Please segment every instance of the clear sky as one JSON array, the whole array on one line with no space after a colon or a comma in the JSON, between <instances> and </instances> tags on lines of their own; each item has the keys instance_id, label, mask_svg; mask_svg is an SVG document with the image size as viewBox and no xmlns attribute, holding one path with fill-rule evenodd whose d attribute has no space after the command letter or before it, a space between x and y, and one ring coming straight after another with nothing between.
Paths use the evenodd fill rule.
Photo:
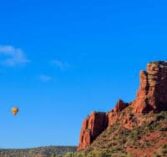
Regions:
<instances>
[{"instance_id":1,"label":"clear sky","mask_svg":"<svg viewBox=\"0 0 167 157\"><path fill-rule=\"evenodd\" d=\"M130 101L134 99L139 81L138 76L140 70L145 68L146 63L153 60L167 60L167 0L60 0L1 0L0 3L0 147L8 148L29 147L51 145L77 145L81 124L84 118L92 111L108 111L112 109L120 97L126 101ZM15 105L19 106L20 112L17 117L13 117L10 112L10 108Z\"/></svg>"}]
</instances>

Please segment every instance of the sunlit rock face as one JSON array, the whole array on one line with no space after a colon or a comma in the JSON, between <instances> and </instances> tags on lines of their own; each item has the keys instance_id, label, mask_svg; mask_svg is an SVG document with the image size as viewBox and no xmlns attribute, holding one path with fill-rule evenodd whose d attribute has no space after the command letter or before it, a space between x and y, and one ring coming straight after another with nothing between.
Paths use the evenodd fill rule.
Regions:
<instances>
[{"instance_id":1,"label":"sunlit rock face","mask_svg":"<svg viewBox=\"0 0 167 157\"><path fill-rule=\"evenodd\" d=\"M108 127L113 127L117 122L121 123L121 127L131 130L136 127L139 126L146 122L142 115L150 112L154 112L167 111L167 62L163 61L158 61L156 62L150 62L147 66L146 71L141 71L140 74L140 82L139 89L137 93L136 99L130 103L125 103L124 101L120 100L118 101L113 110L110 111L106 113L100 112L94 112L84 120L81 131L79 144L78 149L79 150L83 150L89 147L94 140Z\"/></svg>"},{"instance_id":2,"label":"sunlit rock face","mask_svg":"<svg viewBox=\"0 0 167 157\"><path fill-rule=\"evenodd\" d=\"M89 146L96 138L101 132L105 130L108 125L108 118L106 114L107 113L99 112L94 112L84 120L81 131L80 138L80 143L78 149L79 150L81 150L87 148L87 146Z\"/></svg>"},{"instance_id":3,"label":"sunlit rock face","mask_svg":"<svg viewBox=\"0 0 167 157\"><path fill-rule=\"evenodd\" d=\"M108 126L112 126L114 124L119 120L121 111L123 111L129 104L124 102L121 100L119 100L116 105L114 109L112 111L108 112L107 116L108 114Z\"/></svg>"},{"instance_id":4,"label":"sunlit rock face","mask_svg":"<svg viewBox=\"0 0 167 157\"><path fill-rule=\"evenodd\" d=\"M167 110L167 62L161 61L157 62L152 62L147 65L147 70L145 71L141 71L140 76L140 86L138 91L136 100L134 101L132 105L134 109L134 112L141 113L146 113L150 111L155 111Z\"/></svg>"}]
</instances>

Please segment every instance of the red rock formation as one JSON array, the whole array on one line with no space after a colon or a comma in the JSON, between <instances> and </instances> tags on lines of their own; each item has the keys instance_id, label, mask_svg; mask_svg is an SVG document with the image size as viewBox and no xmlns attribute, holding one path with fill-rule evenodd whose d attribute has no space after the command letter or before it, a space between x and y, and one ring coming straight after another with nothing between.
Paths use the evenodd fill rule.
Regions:
<instances>
[{"instance_id":1,"label":"red rock formation","mask_svg":"<svg viewBox=\"0 0 167 157\"><path fill-rule=\"evenodd\" d=\"M110 112L108 114L108 126L112 126L118 119L121 111L127 107L128 105L129 104L125 103L121 100L119 100L116 105L114 109Z\"/></svg>"},{"instance_id":2,"label":"red rock formation","mask_svg":"<svg viewBox=\"0 0 167 157\"><path fill-rule=\"evenodd\" d=\"M141 71L140 76L140 85L139 89L137 93L137 98L130 104L125 103L121 100L119 100L115 107L111 112L105 113L93 112L83 123L83 124L80 137L80 143L78 149L78 150L82 150L88 147L96 138L98 136L108 127L112 127L116 122L121 122L122 126L123 127L127 129L132 129L136 126L139 126L144 122L142 118L142 113L147 113L151 111L158 112L158 111L167 110L167 62L160 61L158 62L152 62L147 65L147 70L145 71ZM128 106L128 110L122 114L124 109L126 109L127 105Z\"/></svg>"},{"instance_id":3,"label":"red rock formation","mask_svg":"<svg viewBox=\"0 0 167 157\"><path fill-rule=\"evenodd\" d=\"M128 105L129 104L124 102L120 99L117 103L113 111L116 112L120 112L128 106Z\"/></svg>"},{"instance_id":4,"label":"red rock formation","mask_svg":"<svg viewBox=\"0 0 167 157\"><path fill-rule=\"evenodd\" d=\"M95 140L98 135L102 133L108 126L114 124L117 120L119 114L122 110L128 106L129 105L125 103L121 100L119 100L115 107L111 112L107 113L98 112L94 112L88 117L84 120L81 131L80 138L80 143L78 149L79 150L85 149L86 148Z\"/></svg>"},{"instance_id":5,"label":"red rock formation","mask_svg":"<svg viewBox=\"0 0 167 157\"><path fill-rule=\"evenodd\" d=\"M80 143L78 149L79 150L81 150L87 148L98 135L104 130L105 130L108 124L108 119L106 113L100 112L93 112L90 116L85 119L82 126L80 137Z\"/></svg>"},{"instance_id":6,"label":"red rock formation","mask_svg":"<svg viewBox=\"0 0 167 157\"><path fill-rule=\"evenodd\" d=\"M134 101L132 105L134 109L134 112L141 113L146 113L153 110L154 111L156 111L167 110L167 62L163 62L159 61L161 62L152 62L147 65L147 71L141 71L140 76L140 87L137 96L136 100Z\"/></svg>"}]
</instances>

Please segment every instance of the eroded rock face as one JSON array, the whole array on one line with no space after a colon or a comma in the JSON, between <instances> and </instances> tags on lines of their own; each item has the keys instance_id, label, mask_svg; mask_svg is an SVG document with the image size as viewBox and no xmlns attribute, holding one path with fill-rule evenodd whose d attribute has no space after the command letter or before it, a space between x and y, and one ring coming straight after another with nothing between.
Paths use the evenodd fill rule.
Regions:
<instances>
[{"instance_id":1,"label":"eroded rock face","mask_svg":"<svg viewBox=\"0 0 167 157\"><path fill-rule=\"evenodd\" d=\"M167 62L163 62L162 61L158 62L152 62L147 65L147 71L141 71L140 76L140 86L137 95L137 97L133 104L134 112L141 113L146 113L150 111L156 111L167 110Z\"/></svg>"},{"instance_id":2,"label":"eroded rock face","mask_svg":"<svg viewBox=\"0 0 167 157\"><path fill-rule=\"evenodd\" d=\"M122 100L119 100L116 105L114 109L110 112L108 113L98 112L94 112L84 120L81 131L80 138L80 143L78 149L78 150L82 150L86 148L95 140L97 136L103 132L107 127L113 124L118 120L120 112L128 106L128 104L123 102Z\"/></svg>"},{"instance_id":3,"label":"eroded rock face","mask_svg":"<svg viewBox=\"0 0 167 157\"><path fill-rule=\"evenodd\" d=\"M163 111L167 111L167 62L159 61L157 62L152 62L147 65L147 70L145 71L141 71L140 74L140 84L136 99L131 103L125 103L121 100L119 100L114 109L108 113L94 112L87 118L85 120L83 123L81 132L80 137L80 143L78 149L78 150L82 150L87 148L107 127L112 127L115 123L120 122L121 126L127 129L132 130L134 127L142 125L145 122L142 117L143 113L147 113L151 111L156 112Z\"/></svg>"},{"instance_id":4,"label":"eroded rock face","mask_svg":"<svg viewBox=\"0 0 167 157\"><path fill-rule=\"evenodd\" d=\"M78 149L78 150L82 150L88 147L96 138L101 132L105 130L108 125L108 118L106 114L107 113L99 112L94 112L84 120L81 131L80 138L80 143Z\"/></svg>"},{"instance_id":5,"label":"eroded rock face","mask_svg":"<svg viewBox=\"0 0 167 157\"><path fill-rule=\"evenodd\" d=\"M112 126L118 119L119 121L120 113L121 111L125 109L128 105L128 103L126 103L121 100L119 100L116 105L114 109L110 112L108 112L107 116L108 114L108 126Z\"/></svg>"},{"instance_id":6,"label":"eroded rock face","mask_svg":"<svg viewBox=\"0 0 167 157\"><path fill-rule=\"evenodd\" d=\"M128 103L126 103L122 100L120 99L117 103L113 111L116 112L120 112L128 106Z\"/></svg>"}]
</instances>

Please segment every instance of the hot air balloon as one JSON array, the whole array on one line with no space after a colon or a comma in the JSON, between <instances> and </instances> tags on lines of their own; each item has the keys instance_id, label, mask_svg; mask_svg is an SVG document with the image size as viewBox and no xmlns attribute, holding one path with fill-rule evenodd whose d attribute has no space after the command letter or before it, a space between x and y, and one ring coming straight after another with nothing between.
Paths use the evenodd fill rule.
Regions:
<instances>
[{"instance_id":1,"label":"hot air balloon","mask_svg":"<svg viewBox=\"0 0 167 157\"><path fill-rule=\"evenodd\" d=\"M19 108L17 107L13 107L11 110L12 113L15 117L19 111Z\"/></svg>"}]
</instances>

